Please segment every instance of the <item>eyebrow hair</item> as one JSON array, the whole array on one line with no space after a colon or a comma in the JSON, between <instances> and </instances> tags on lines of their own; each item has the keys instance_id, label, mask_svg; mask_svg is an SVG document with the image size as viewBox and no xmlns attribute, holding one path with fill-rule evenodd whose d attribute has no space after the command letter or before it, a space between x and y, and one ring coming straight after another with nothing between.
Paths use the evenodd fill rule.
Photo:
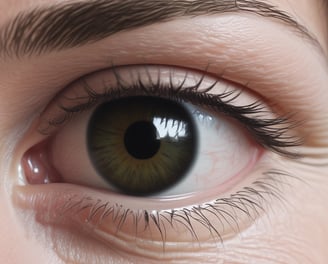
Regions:
<instances>
[{"instance_id":1,"label":"eyebrow hair","mask_svg":"<svg viewBox=\"0 0 328 264\"><path fill-rule=\"evenodd\" d=\"M28 11L22 11L13 19L0 28L0 57L14 57L18 58L31 55L38 55L48 52L76 47L101 40L118 32L145 26L156 23L169 21L181 17L192 17L233 12L242 12L251 13L279 21L290 27L320 48L320 44L310 32L284 11L278 9L274 6L257 0L160 0L153 1L143 0L96 0L62 3L46 7L38 7Z\"/></svg>"}]
</instances>

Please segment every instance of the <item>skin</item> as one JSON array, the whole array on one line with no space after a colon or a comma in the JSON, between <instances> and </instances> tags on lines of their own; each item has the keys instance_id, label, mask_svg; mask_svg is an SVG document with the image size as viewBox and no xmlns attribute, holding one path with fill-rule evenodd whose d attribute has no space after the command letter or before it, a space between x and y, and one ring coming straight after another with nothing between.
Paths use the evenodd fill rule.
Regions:
<instances>
[{"instance_id":1,"label":"skin","mask_svg":"<svg viewBox=\"0 0 328 264\"><path fill-rule=\"evenodd\" d=\"M303 24L319 43L320 49L301 36L294 33L283 23L251 14L234 13L221 15L203 16L191 19L179 19L117 34L94 43L35 56L0 61L0 196L0 263L220 263L310 263L323 264L328 262L328 207L326 202L328 198L328 73L327 69L328 39L326 5L320 0L273 0L266 1L289 13L293 18ZM266 150L252 170L226 189L221 190L209 197L199 197L181 204L175 200L169 204L158 200L150 202L140 198L132 200L126 197L98 191L91 187L63 187L56 185L20 185L18 168L25 152L43 138L34 132L39 113L55 96L59 91L78 78L94 71L110 67L108 60L120 65L137 64L167 65L203 71L211 63L207 70L211 74L224 73L222 78L230 82L245 84L248 96L254 100L259 99L274 107L282 115L294 112L294 121L303 123L290 130L305 140L301 146L295 147L296 152L304 154L303 158L294 160L278 155ZM135 251L134 242L127 242L124 248L81 230L81 225L73 223L85 220L87 212L66 216L60 221L54 220L59 213L52 207L30 200L38 196L49 199L54 191L78 193L87 192L91 196L124 204L127 208L157 210L197 204L198 199L204 202L221 197L226 197L258 179L266 169L271 168L287 171L289 176L279 178L283 183L277 187L282 199L271 197L264 202L263 210L246 217L237 212L240 222L238 232L228 225L224 229L223 243L211 240L209 236L200 236L200 243L193 243L187 234L184 238L188 243L182 244L182 237L169 233L167 248L164 255L161 247L151 243L151 237L158 239L159 233L144 233L141 238L146 241L145 251ZM7 10L0 17L0 27L19 12L38 5L47 6L57 1L48 0L0 0L0 10ZM105 224L98 229L112 234L124 242L122 238ZM124 234L132 234L126 224L122 229ZM181 35L190 27L194 28L192 33ZM196 223L193 228L202 230L202 226ZM110 58L104 58L103 54L112 54Z\"/></svg>"}]
</instances>

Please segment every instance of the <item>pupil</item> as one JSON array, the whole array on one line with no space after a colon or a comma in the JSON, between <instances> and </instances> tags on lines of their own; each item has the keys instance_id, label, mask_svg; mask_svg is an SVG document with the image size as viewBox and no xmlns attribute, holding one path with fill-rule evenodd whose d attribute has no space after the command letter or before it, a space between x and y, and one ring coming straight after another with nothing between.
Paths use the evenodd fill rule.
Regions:
<instances>
[{"instance_id":1,"label":"pupil","mask_svg":"<svg viewBox=\"0 0 328 264\"><path fill-rule=\"evenodd\" d=\"M160 140L157 139L157 130L153 123L145 121L140 121L134 123L126 130L124 138L125 147L130 155L137 159L148 159L153 157L158 151L160 147Z\"/></svg>"}]
</instances>

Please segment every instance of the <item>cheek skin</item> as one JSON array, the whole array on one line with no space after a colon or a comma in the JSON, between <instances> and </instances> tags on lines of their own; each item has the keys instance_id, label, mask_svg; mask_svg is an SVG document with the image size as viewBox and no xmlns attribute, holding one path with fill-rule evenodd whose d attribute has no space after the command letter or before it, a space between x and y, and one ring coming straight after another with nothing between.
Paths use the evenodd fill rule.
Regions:
<instances>
[{"instance_id":1,"label":"cheek skin","mask_svg":"<svg viewBox=\"0 0 328 264\"><path fill-rule=\"evenodd\" d=\"M256 243L257 247L256 252L271 255L271 258L276 260L271 263L277 263L279 259L283 263L303 263L307 264L316 263L326 263L328 258L326 247L328 243L328 212L327 204L322 201L327 201L328 195L328 167L314 167L295 164L292 164L291 174L299 178L291 183L290 191L286 191L286 200L285 207L273 208L272 214L267 216L267 224L259 227L252 235L252 230L249 230L250 234L245 235L247 243L248 240L252 245Z\"/></svg>"},{"instance_id":2,"label":"cheek skin","mask_svg":"<svg viewBox=\"0 0 328 264\"><path fill-rule=\"evenodd\" d=\"M328 177L322 178L324 172L317 170L310 170L308 166L298 168L298 164L285 164L285 166L296 168L288 172L298 178L291 177L283 180L285 188L284 196L280 202L275 199L269 200L265 206L266 214L261 215L253 226L245 229L238 235L225 239L223 245L218 241L211 241L200 243L175 243L174 240L168 242L164 255L162 242L152 244L142 243L136 252L136 242L133 238L130 243L128 237L122 233L117 233L113 230L114 237L121 237L121 244L117 246L117 241L110 242L107 237L96 236L89 231L80 232L76 224L71 218L63 221L55 226L51 226L51 219L44 213L29 221L30 223L39 222L38 232L45 235L45 243L51 244L52 248L65 263L91 263L87 261L97 252L99 262L92 263L103 263L107 261L126 263L141 263L147 261L147 263L175 263L181 257L181 263L202 263L206 259L206 263L260 263L269 264L273 263L292 264L302 263L306 264L323 263L328 258L323 247L328 243L328 230L326 226L328 215L321 212L326 212L328 208L321 202L328 199L328 192L321 186L327 186ZM147 239L160 240L158 233L154 232L148 235ZM88 212L86 211L78 216L84 221ZM100 231L111 227L105 224L100 226ZM118 246L123 246L124 250L119 250ZM202 228L196 225L195 229ZM156 231L156 226L151 230Z\"/></svg>"},{"instance_id":3,"label":"cheek skin","mask_svg":"<svg viewBox=\"0 0 328 264\"><path fill-rule=\"evenodd\" d=\"M247 263L260 263L269 264L273 263L292 264L305 263L303 264L324 263L328 258L325 252L325 246L328 242L328 230L326 226L328 219L326 214L327 208L322 201L328 198L328 188L322 189L323 184L327 187L327 180L308 185L298 179L289 179L286 195L282 203L272 201L271 205L267 206L267 215L263 215L253 226L245 230L239 235L224 242L224 247L219 243L203 243L201 247L196 243L192 245L186 245L183 251L179 250L181 263L234 263L238 264ZM40 243L50 243L52 248L65 263L91 263L86 261L94 254L87 254L91 250L98 255L98 261L92 263L105 263L110 260L122 263L128 263L133 260L135 264L147 261L147 263L176 263L177 258L176 251L169 245L165 254L161 254L162 244L158 243L156 256L152 255L152 261L148 258L154 250L154 245L151 251L147 250L147 246L144 247L145 252L141 254L130 254L127 246L125 251L118 254L109 243L104 245L103 241L95 239L88 233L78 232L70 221L71 225L64 225L60 228L33 228L38 232L46 234L46 239ZM306 181L319 172L305 173L298 170L290 172L297 175ZM183 257L182 251L186 253L188 257ZM92 248L85 246L92 244ZM32 224L36 219L31 219ZM108 250L113 253L108 255ZM144 254L149 255L146 259Z\"/></svg>"},{"instance_id":4,"label":"cheek skin","mask_svg":"<svg viewBox=\"0 0 328 264\"><path fill-rule=\"evenodd\" d=\"M19 263L42 263L57 264L62 263L54 252L48 248L50 250L45 250L45 245L35 239L35 233L32 232L27 234L26 224L22 224L21 219L17 219L17 212L13 210L13 206L11 198L11 193L8 189L9 181L2 181L0 184L0 246L0 263L8 263L12 264ZM3 157L0 161L1 180L5 179L9 179L17 176L17 170L10 170ZM5 157L8 153L7 151L0 147L0 156ZM0 140L0 146L5 146L7 142ZM23 223L25 223L26 218L25 219Z\"/></svg>"},{"instance_id":5,"label":"cheek skin","mask_svg":"<svg viewBox=\"0 0 328 264\"><path fill-rule=\"evenodd\" d=\"M245 263L255 263L272 264L276 263L287 264L313 264L326 263L328 258L326 247L328 243L328 229L327 224L328 220L327 205L322 202L327 200L328 196L328 168L320 168L300 167L294 164L290 164L295 168L290 170L290 174L300 178L296 180L294 179L287 183L288 187L282 204L271 203L268 214L264 215L250 228L246 230L234 239L226 242L224 249L221 250L220 261L230 263L244 264Z\"/></svg>"}]
</instances>

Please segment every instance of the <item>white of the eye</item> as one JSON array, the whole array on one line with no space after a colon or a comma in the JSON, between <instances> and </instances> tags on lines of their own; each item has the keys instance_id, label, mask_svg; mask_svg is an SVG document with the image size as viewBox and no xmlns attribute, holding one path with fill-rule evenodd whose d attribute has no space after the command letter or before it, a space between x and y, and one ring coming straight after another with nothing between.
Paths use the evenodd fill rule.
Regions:
<instances>
[{"instance_id":1,"label":"white of the eye","mask_svg":"<svg viewBox=\"0 0 328 264\"><path fill-rule=\"evenodd\" d=\"M197 126L199 137L199 146L197 158L193 166L183 180L174 186L160 194L162 196L173 196L197 192L216 191L221 188L224 183L244 172L250 164L256 154L256 150L246 136L240 125L235 125L233 121L218 115L212 114L205 111L196 106L185 104L194 117Z\"/></svg>"}]
</instances>

